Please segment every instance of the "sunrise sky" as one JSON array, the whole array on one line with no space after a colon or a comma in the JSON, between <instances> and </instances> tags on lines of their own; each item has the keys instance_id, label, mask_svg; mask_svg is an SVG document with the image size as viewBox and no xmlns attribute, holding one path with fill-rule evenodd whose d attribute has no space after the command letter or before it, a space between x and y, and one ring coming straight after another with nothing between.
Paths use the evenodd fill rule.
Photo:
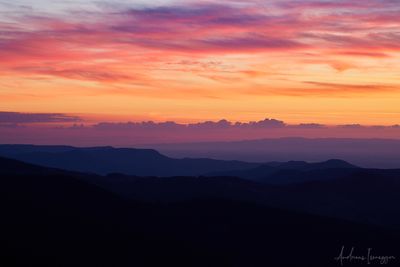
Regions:
<instances>
[{"instance_id":1,"label":"sunrise sky","mask_svg":"<svg viewBox=\"0 0 400 267\"><path fill-rule=\"evenodd\" d=\"M315 123L330 125L354 124L391 126L400 123L400 2L395 0L344 1L302 0L272 0L166 1L124 0L107 1L77 0L0 0L0 111L5 112L45 114L56 113L79 117L82 123L117 122L152 120L157 122L170 120L180 123L193 123L202 121L226 119L235 122L259 121L265 118L277 118L290 124ZM19 123L18 116L8 116L8 123ZM54 118L46 122L66 122Z\"/></svg>"}]
</instances>

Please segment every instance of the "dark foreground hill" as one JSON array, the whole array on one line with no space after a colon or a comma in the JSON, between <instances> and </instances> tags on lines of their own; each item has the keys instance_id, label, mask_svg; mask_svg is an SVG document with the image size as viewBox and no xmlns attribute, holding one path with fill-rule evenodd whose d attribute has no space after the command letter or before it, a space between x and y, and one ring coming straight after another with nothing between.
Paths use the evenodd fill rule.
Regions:
<instances>
[{"instance_id":1,"label":"dark foreground hill","mask_svg":"<svg viewBox=\"0 0 400 267\"><path fill-rule=\"evenodd\" d=\"M355 173L335 179L323 179L301 183L282 185L272 185L234 177L171 177L167 178L149 177L134 177L117 174L109 175L105 177L95 177L87 176L82 178L126 198L150 202L171 202L184 201L196 198L217 198L222 196L226 199L234 201L243 201L315 214L394 228L400 230L400 206L395 203L400 203L400 177L397 170L366 170L362 169Z\"/></svg>"},{"instance_id":2,"label":"dark foreground hill","mask_svg":"<svg viewBox=\"0 0 400 267\"><path fill-rule=\"evenodd\" d=\"M341 266L335 259L344 245L347 255L353 245L358 256L366 254L368 248L373 248L374 255L396 255L400 237L397 231L331 218L274 208L252 201L246 201L240 198L225 197L222 193L217 197L210 192L211 178L197 179L199 193L190 197L178 198L174 200L141 201L137 198L118 195L106 189L104 184L100 187L92 182L119 176L102 177L44 168L0 158L0 194L2 206L0 263L4 266L246 266ZM229 192L234 184L242 184L242 188L255 188L253 182L232 178L213 178L222 191ZM149 178L148 188L158 188L153 179ZM365 262L352 261L352 266L364 266ZM183 188L175 185L175 191L179 196ZM396 266L397 260L389 260L389 266ZM378 262L374 259L371 266L379 266ZM147 178L135 178L145 183Z\"/></svg>"}]
</instances>

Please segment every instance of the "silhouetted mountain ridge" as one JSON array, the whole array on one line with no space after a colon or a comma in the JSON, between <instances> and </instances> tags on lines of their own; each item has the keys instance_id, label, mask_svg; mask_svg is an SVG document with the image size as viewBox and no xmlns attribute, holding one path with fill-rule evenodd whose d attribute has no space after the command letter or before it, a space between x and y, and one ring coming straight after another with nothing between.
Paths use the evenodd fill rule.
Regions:
<instances>
[{"instance_id":1,"label":"silhouetted mountain ridge","mask_svg":"<svg viewBox=\"0 0 400 267\"><path fill-rule=\"evenodd\" d=\"M116 172L133 175L148 176L199 175L209 172L243 169L258 166L258 163L251 163L236 161L225 161L209 159L174 159L167 157L152 149L115 148L111 147L101 147L79 148L64 146L54 146L8 145L0 145L0 155L39 165L76 171L104 174Z\"/></svg>"},{"instance_id":2,"label":"silhouetted mountain ridge","mask_svg":"<svg viewBox=\"0 0 400 267\"><path fill-rule=\"evenodd\" d=\"M74 147L59 146L53 147L49 146L11 145L0 146L0 155L39 165L56 168L60 168L69 170L102 174L117 172L134 175L147 176L200 175L212 171L219 171L235 169L243 169L257 166L260 164L235 161L226 161L207 159L174 159L167 157L152 149L115 148L111 147L76 148Z\"/></svg>"},{"instance_id":3,"label":"silhouetted mountain ridge","mask_svg":"<svg viewBox=\"0 0 400 267\"><path fill-rule=\"evenodd\" d=\"M293 170L304 171L317 169L340 168L355 168L355 166L340 160L333 160L317 163L309 163L301 161L278 162L264 163L252 163L237 161L227 161L204 158L193 159L191 158L175 159L167 157L152 149L144 149L101 147L80 148L65 146L44 146L22 145L0 145L0 155L39 165L76 171L100 174L117 173L122 173L130 175L147 176L179 176L220 175L236 176L253 179L283 170Z\"/></svg>"},{"instance_id":4,"label":"silhouetted mountain ridge","mask_svg":"<svg viewBox=\"0 0 400 267\"><path fill-rule=\"evenodd\" d=\"M2 209L0 263L4 266L199 266L301 266L338 266L333 258L339 254L341 246L373 247L377 253L395 255L400 236L396 232L362 224L269 207L259 202L244 201L241 197L227 198L223 195L216 197L210 188L217 185L225 192L230 192L232 187L240 184L240 188L254 190L256 183L235 178L203 178L177 177L172 179L131 177L114 174L106 177L71 172L37 167L13 160L0 158L0 203L6 203ZM119 182L124 179L149 184L146 190L154 188L162 189L165 184L170 182L178 193L184 193L179 186L197 183L198 193L194 198L167 203L161 200L152 204L119 196L94 183L102 184L101 179ZM144 187L137 184L129 189L143 191Z\"/></svg>"}]
</instances>

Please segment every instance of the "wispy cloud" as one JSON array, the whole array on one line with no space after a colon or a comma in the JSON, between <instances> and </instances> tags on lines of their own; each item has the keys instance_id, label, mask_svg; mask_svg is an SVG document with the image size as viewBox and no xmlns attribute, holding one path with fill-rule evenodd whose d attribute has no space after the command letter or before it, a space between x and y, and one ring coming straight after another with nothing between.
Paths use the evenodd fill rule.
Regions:
<instances>
[{"instance_id":1,"label":"wispy cloud","mask_svg":"<svg viewBox=\"0 0 400 267\"><path fill-rule=\"evenodd\" d=\"M303 82L312 86L315 88L310 90L311 92L317 90L316 92L321 89L325 91L325 92L329 90L332 91L337 92L346 93L346 91L362 93L375 92L380 92L388 91L399 90L399 88L395 86L384 84L348 84L336 83L324 82L308 81Z\"/></svg>"},{"instance_id":2,"label":"wispy cloud","mask_svg":"<svg viewBox=\"0 0 400 267\"><path fill-rule=\"evenodd\" d=\"M86 13L74 15L74 19L30 16L17 18L18 23L12 25L14 30L5 24L0 25L4 34L9 37L1 39L2 48L8 50L29 53L39 52L40 49L21 47L20 42L38 40L34 44L45 47L52 44L43 41L51 41L58 45L65 43L64 50L71 52L72 48L85 44L106 47L110 45L126 44L153 49L208 52L223 52L224 48L231 52L256 49L263 51L278 49L299 49L310 47L318 48L322 46L338 48L368 48L372 50L382 48L398 50L399 37L397 33L389 30L399 26L395 17L400 10L390 1L378 1L354 3L339 1L286 1L278 4L274 8L221 4L201 3L145 8L129 7L119 8L105 8L100 12L89 12L92 21L84 20ZM311 15L306 12L314 10L321 7L325 12L315 12ZM31 30L24 30L23 26L29 24ZM346 11L335 10L345 6ZM41 53L51 53L47 49Z\"/></svg>"},{"instance_id":3,"label":"wispy cloud","mask_svg":"<svg viewBox=\"0 0 400 267\"><path fill-rule=\"evenodd\" d=\"M77 116L73 116L65 114L57 113L28 113L12 112L8 112L0 111L0 125L15 125L20 124L43 123L66 123L77 122L81 121L81 118Z\"/></svg>"}]
</instances>

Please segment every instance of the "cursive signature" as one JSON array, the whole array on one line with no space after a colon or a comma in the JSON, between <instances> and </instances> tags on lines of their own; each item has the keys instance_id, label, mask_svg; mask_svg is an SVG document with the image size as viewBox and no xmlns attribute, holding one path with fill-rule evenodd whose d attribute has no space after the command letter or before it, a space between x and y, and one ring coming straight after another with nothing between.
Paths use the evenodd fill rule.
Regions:
<instances>
[{"instance_id":1,"label":"cursive signature","mask_svg":"<svg viewBox=\"0 0 400 267\"><path fill-rule=\"evenodd\" d=\"M341 266L343 266L345 262L351 263L362 262L360 263L371 264L377 264L386 265L390 263L390 261L392 261L396 260L396 256L378 256L373 254L372 248L368 248L365 254L361 254L357 255L355 253L355 249L353 246L349 251L349 253L345 254L345 246L342 246L339 256L335 257L334 259L339 262Z\"/></svg>"}]
</instances>

